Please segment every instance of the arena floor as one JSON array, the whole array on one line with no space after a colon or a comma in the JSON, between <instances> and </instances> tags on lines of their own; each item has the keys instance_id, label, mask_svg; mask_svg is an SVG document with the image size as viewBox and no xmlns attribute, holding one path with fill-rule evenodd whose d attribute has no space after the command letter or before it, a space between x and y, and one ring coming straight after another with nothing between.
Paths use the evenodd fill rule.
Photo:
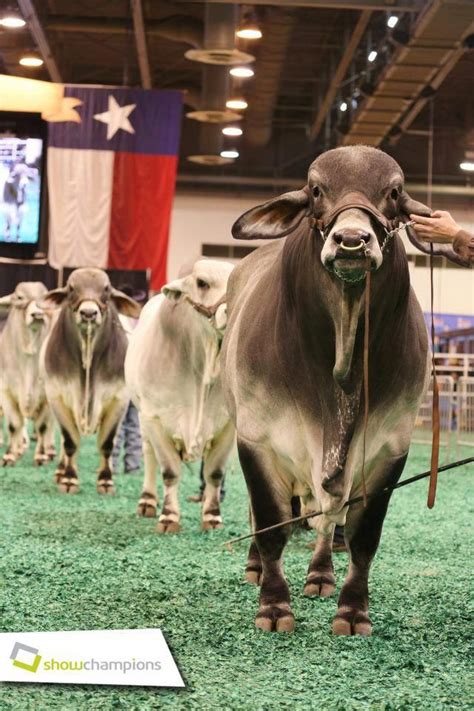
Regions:
<instances>
[{"instance_id":1,"label":"arena floor","mask_svg":"<svg viewBox=\"0 0 474 711\"><path fill-rule=\"evenodd\" d=\"M257 589L241 582L247 545L236 545L232 553L220 546L229 537L247 532L247 504L241 472L228 476L228 495L224 505L225 529L208 534L200 533L198 505L185 502L185 495L197 492L197 476L184 471L182 492L184 533L167 537L155 535L153 521L137 518L134 513L142 477L117 476L117 497L104 498L94 492L96 457L91 440L84 442L80 460L82 491L75 497L59 496L52 481L53 467L34 469L31 451L19 466L0 471L4 551L0 565L4 588L2 630L11 631L161 627L186 682L186 690L1 684L0 709L23 711L106 709L216 709L270 711L277 709L320 710L471 709L474 700L469 677L469 637L468 597L473 575L469 562L473 507L467 496L474 482L473 467L440 474L437 506L430 513L425 506L426 480L395 493L386 522L383 539L371 575L371 614L375 630L372 638L340 638L329 634L337 599L309 600L301 594L310 552L306 546L312 534L296 533L287 548L286 567L297 625L294 635L266 635L254 629ZM429 448L414 445L404 476L427 470ZM335 556L339 588L346 566L346 554Z\"/></svg>"}]
</instances>

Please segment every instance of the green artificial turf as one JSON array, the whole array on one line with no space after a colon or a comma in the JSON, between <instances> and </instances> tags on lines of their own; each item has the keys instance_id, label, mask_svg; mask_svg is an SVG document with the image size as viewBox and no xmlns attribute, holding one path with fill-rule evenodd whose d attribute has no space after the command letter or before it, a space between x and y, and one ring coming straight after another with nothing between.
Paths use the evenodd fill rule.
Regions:
<instances>
[{"instance_id":1,"label":"green artificial turf","mask_svg":"<svg viewBox=\"0 0 474 711\"><path fill-rule=\"evenodd\" d=\"M185 495L197 492L198 476L185 469L182 484L183 533L161 537L154 532L155 521L134 516L142 477L117 476L117 497L101 497L95 493L96 456L92 440L84 441L80 456L82 488L78 496L59 495L52 480L53 468L33 469L31 450L14 469L0 470L3 549L1 572L3 582L2 631L18 631L161 627L185 680L186 690L0 684L0 709L34 710L119 709L248 709L254 711L281 709L329 710L372 709L473 709L474 697L469 668L470 621L468 607L472 573L470 551L473 504L470 495L474 472L467 467L440 475L437 505L431 512L426 509L426 480L395 493L371 576L371 616L375 627L372 638L331 637L330 626L338 598L309 600L301 595L310 553L306 546L312 534L296 533L286 549L286 567L297 625L293 635L260 633L254 627L258 590L242 582L247 543L236 545L231 553L220 545L228 538L248 531L245 485L237 464L228 477L223 530L205 534L199 531L199 506L186 502ZM413 446L404 477L428 469L429 452L427 447ZM346 569L346 554L338 554L335 561L339 589Z\"/></svg>"}]
</instances>

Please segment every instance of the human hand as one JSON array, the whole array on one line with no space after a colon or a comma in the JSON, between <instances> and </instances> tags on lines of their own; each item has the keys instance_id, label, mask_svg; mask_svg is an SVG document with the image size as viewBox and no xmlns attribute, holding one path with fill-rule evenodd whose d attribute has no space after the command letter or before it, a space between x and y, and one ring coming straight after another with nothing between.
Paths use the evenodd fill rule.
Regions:
<instances>
[{"instance_id":1,"label":"human hand","mask_svg":"<svg viewBox=\"0 0 474 711\"><path fill-rule=\"evenodd\" d=\"M432 213L430 217L426 217L413 214L410 215L410 219L414 221L413 229L416 231L417 236L427 242L444 243L451 243L456 235L461 229L448 211L437 210Z\"/></svg>"}]
</instances>

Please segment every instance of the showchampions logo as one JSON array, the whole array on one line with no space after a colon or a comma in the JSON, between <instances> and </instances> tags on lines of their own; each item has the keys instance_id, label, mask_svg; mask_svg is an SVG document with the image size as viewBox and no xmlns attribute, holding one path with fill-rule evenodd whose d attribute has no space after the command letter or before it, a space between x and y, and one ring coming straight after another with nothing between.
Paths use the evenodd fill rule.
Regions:
<instances>
[{"instance_id":1,"label":"showchampions logo","mask_svg":"<svg viewBox=\"0 0 474 711\"><path fill-rule=\"evenodd\" d=\"M160 660L145 660L133 658L129 660L109 660L92 658L84 660L71 659L65 660L52 658L43 660L42 667L43 671L47 672L70 671L76 672L87 671L118 671L124 674L129 672L144 671L160 671L162 667ZM17 642L14 646L12 652L11 657L14 666L31 672L36 673L43 658L38 654L39 650ZM17 660L17 656L20 652L26 652L35 656L31 664Z\"/></svg>"},{"instance_id":2,"label":"showchampions logo","mask_svg":"<svg viewBox=\"0 0 474 711\"><path fill-rule=\"evenodd\" d=\"M183 681L161 631L156 629L114 630L65 632L0 633L0 681L88 684L115 684L149 686L184 687Z\"/></svg>"}]
</instances>

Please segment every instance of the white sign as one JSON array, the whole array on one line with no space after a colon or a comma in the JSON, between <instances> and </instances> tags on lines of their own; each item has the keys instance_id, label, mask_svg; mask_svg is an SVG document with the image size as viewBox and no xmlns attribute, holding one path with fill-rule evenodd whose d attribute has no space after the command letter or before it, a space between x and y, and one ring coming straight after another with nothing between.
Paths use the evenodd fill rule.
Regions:
<instances>
[{"instance_id":1,"label":"white sign","mask_svg":"<svg viewBox=\"0 0 474 711\"><path fill-rule=\"evenodd\" d=\"M133 630L106 630L14 633L0 633L0 681L51 683L127 685L141 686L184 687L184 683L160 629L137 629Z\"/></svg>"}]
</instances>

